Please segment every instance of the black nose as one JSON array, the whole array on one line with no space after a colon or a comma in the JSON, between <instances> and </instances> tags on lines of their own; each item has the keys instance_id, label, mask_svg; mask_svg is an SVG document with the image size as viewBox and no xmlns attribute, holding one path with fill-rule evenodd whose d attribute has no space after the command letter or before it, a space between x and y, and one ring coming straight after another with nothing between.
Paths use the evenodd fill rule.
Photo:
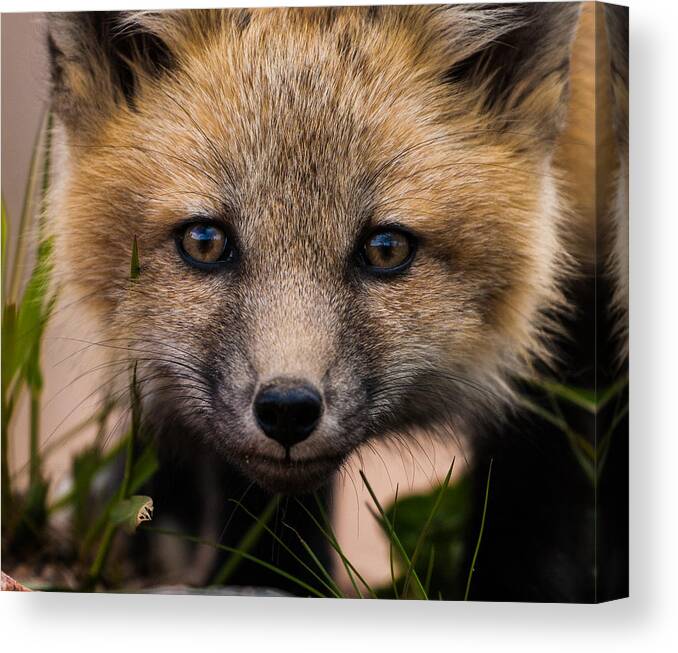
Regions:
<instances>
[{"instance_id":1,"label":"black nose","mask_svg":"<svg viewBox=\"0 0 678 653\"><path fill-rule=\"evenodd\" d=\"M284 380L273 383L259 390L253 404L254 415L260 427L267 436L277 441L287 449L308 437L314 430L320 418L322 410L322 400L318 392L311 386L297 382Z\"/></svg>"}]
</instances>

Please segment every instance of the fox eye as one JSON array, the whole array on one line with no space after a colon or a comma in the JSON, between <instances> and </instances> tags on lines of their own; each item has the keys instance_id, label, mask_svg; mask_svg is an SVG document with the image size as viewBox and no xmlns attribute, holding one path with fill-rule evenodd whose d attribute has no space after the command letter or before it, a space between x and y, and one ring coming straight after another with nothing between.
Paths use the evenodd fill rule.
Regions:
<instances>
[{"instance_id":1,"label":"fox eye","mask_svg":"<svg viewBox=\"0 0 678 653\"><path fill-rule=\"evenodd\" d=\"M190 264L202 269L211 269L229 261L233 254L233 250L225 231L221 228L209 222L196 222L188 225L177 234L177 246L182 257Z\"/></svg>"},{"instance_id":2,"label":"fox eye","mask_svg":"<svg viewBox=\"0 0 678 653\"><path fill-rule=\"evenodd\" d=\"M410 265L413 259L416 247L415 239L409 234L398 229L389 228L375 231L370 234L362 246L362 259L364 264L369 271L379 274L386 274L400 272Z\"/></svg>"}]
</instances>

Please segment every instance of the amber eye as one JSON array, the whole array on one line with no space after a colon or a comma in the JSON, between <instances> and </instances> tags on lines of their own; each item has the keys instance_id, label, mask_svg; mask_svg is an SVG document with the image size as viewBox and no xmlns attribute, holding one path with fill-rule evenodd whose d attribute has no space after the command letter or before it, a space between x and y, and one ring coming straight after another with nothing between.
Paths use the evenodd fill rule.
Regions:
<instances>
[{"instance_id":1,"label":"amber eye","mask_svg":"<svg viewBox=\"0 0 678 653\"><path fill-rule=\"evenodd\" d=\"M395 229L383 229L374 232L368 237L362 249L362 255L364 262L369 270L376 273L394 273L405 269L412 261L415 250L415 242L412 236L402 231Z\"/></svg>"},{"instance_id":2,"label":"amber eye","mask_svg":"<svg viewBox=\"0 0 678 653\"><path fill-rule=\"evenodd\" d=\"M185 260L194 266L205 269L211 268L228 261L232 254L232 248L229 243L225 231L212 223L202 222L189 224L177 235L177 244L180 252Z\"/></svg>"}]
</instances>

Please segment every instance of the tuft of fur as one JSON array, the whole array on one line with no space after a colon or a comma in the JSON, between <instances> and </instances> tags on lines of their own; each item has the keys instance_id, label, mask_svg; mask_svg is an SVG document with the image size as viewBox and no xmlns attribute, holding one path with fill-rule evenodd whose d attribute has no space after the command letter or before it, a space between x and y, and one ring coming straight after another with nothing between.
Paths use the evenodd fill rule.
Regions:
<instances>
[{"instance_id":1,"label":"tuft of fur","mask_svg":"<svg viewBox=\"0 0 678 653\"><path fill-rule=\"evenodd\" d=\"M568 83L570 46L579 10L576 4L547 3L535 5L116 12L49 16L54 104L63 148L62 175L51 200L59 274L70 291L82 295L116 361L138 358L147 407L164 424L179 424L213 443L253 479L273 487L307 487L321 481L357 446L370 438L415 427L447 429L474 423L507 403L513 378L528 375L535 360L548 360L549 317L563 305L559 282L567 266L563 236L567 228L561 185L552 161L555 140L562 127ZM280 375L304 378L322 388L326 410L318 432L294 447L291 468L282 468L281 447L261 434L252 420L251 399L258 385ZM242 259L236 271L209 275L188 267L176 253L174 234L181 223L201 216L223 222L238 244ZM355 269L354 254L362 236L376 226L393 224L413 232L420 245L408 274L386 281L366 278ZM128 276L133 238L139 242L141 275L132 283Z\"/></svg>"},{"instance_id":2,"label":"tuft of fur","mask_svg":"<svg viewBox=\"0 0 678 653\"><path fill-rule=\"evenodd\" d=\"M613 272L614 293L613 306L619 318L617 326L619 342L621 343L622 359L626 359L628 354L629 266L629 114L629 65L628 8L623 6L605 5L605 15L610 57L610 95L612 100L617 161L613 184L612 200L610 210L612 222L612 241L610 261Z\"/></svg>"}]
</instances>

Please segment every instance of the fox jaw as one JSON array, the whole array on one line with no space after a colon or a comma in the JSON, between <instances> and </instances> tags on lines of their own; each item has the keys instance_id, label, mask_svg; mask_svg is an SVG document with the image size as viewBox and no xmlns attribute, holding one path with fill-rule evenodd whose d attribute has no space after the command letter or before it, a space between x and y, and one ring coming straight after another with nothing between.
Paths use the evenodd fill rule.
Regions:
<instances>
[{"instance_id":1,"label":"fox jaw","mask_svg":"<svg viewBox=\"0 0 678 653\"><path fill-rule=\"evenodd\" d=\"M51 201L60 281L90 309L101 343L121 366L135 359L145 414L161 434L171 431L204 439L264 488L291 492L309 490L328 480L352 451L372 438L403 435L415 428L436 432L465 431L507 403L511 379L527 373L534 357L543 357L547 316L559 303L561 211L557 184L550 160L566 94L569 46L577 12L571 5L474 6L87 13L50 15L48 33L55 110L64 159ZM133 239L137 239L142 271L130 282L130 258Z\"/></svg>"}]
</instances>

